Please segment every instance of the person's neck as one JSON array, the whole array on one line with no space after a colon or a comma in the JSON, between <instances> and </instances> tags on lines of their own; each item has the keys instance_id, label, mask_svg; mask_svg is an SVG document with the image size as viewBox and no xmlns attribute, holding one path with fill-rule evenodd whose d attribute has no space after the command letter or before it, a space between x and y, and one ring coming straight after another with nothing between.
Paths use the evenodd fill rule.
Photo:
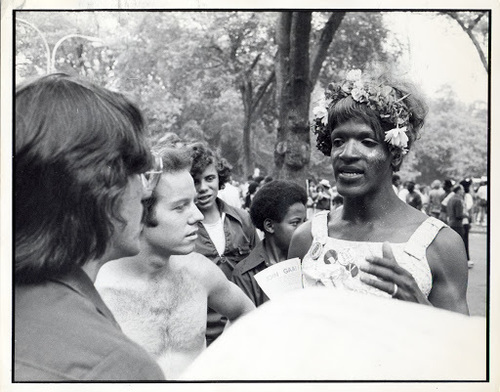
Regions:
<instances>
[{"instance_id":1,"label":"person's neck","mask_svg":"<svg viewBox=\"0 0 500 392\"><path fill-rule=\"evenodd\" d=\"M154 279L163 274L168 273L171 264L169 263L171 255L164 254L160 255L145 244L143 244L144 249L136 256L120 260L120 268L126 272L134 276L143 280L149 280Z\"/></svg>"},{"instance_id":2,"label":"person's neck","mask_svg":"<svg viewBox=\"0 0 500 392\"><path fill-rule=\"evenodd\" d=\"M209 209L202 211L202 212L204 216L203 223L209 224L213 224L217 222L217 221L221 219L221 214L218 207L216 203L214 203L212 207Z\"/></svg>"},{"instance_id":3,"label":"person's neck","mask_svg":"<svg viewBox=\"0 0 500 392\"><path fill-rule=\"evenodd\" d=\"M275 264L284 260L286 260L287 256L287 250L280 249L275 242L273 235L267 235L263 240L263 246L265 250L271 264Z\"/></svg>"},{"instance_id":4,"label":"person's neck","mask_svg":"<svg viewBox=\"0 0 500 392\"><path fill-rule=\"evenodd\" d=\"M108 248L102 257L98 259L94 259L87 262L80 268L86 273L93 283L95 283L98 273L101 267L105 264L111 260L116 259L116 253L114 253L112 248Z\"/></svg>"},{"instance_id":5,"label":"person's neck","mask_svg":"<svg viewBox=\"0 0 500 392\"><path fill-rule=\"evenodd\" d=\"M86 263L81 267L82 269L87 275L90 278L93 283L95 283L97 275L101 267L104 263L99 260L91 260Z\"/></svg>"},{"instance_id":6,"label":"person's neck","mask_svg":"<svg viewBox=\"0 0 500 392\"><path fill-rule=\"evenodd\" d=\"M364 222L372 222L386 217L388 213L397 209L404 202L396 195L391 186L387 189L379 189L379 191L375 193L371 193L360 197L344 197L344 202L342 210L342 219L347 221L363 223Z\"/></svg>"}]
</instances>

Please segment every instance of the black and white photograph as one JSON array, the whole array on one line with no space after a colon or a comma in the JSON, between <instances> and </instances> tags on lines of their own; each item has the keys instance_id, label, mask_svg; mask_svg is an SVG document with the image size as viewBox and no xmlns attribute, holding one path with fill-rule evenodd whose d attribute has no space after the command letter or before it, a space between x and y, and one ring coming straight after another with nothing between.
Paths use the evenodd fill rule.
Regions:
<instances>
[{"instance_id":1,"label":"black and white photograph","mask_svg":"<svg viewBox=\"0 0 500 392\"><path fill-rule=\"evenodd\" d=\"M500 388L497 247L494 241L496 180L495 133L498 86L496 69L499 5L496 1L428 2L390 2L382 8L366 1L294 3L122 1L54 1L15 0L2 2L1 265L2 362L0 389L7 391L130 390L247 391L388 391L393 390L496 391Z\"/></svg>"}]
</instances>

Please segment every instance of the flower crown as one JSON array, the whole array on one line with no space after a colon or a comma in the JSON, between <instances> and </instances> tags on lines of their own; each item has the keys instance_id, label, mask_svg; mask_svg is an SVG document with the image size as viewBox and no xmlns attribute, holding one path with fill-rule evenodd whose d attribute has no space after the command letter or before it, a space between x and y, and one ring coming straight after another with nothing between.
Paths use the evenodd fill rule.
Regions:
<instances>
[{"instance_id":1,"label":"flower crown","mask_svg":"<svg viewBox=\"0 0 500 392\"><path fill-rule=\"evenodd\" d=\"M373 110L377 112L383 121L393 124L396 127L386 132L384 141L396 149L400 149L404 155L408 152L408 143L407 128L410 124L410 119L411 113L408 109L407 105L403 102L410 94L398 98L396 90L391 86L380 84L373 80L364 80L360 70L352 70L347 75L345 80L339 83L330 83L325 92L325 100L323 104L314 108L313 111L314 118L312 123L314 133L318 134L325 133L328 122L328 109L344 98L351 96L353 100L359 103L364 103ZM321 146L317 146L322 150Z\"/></svg>"}]
</instances>

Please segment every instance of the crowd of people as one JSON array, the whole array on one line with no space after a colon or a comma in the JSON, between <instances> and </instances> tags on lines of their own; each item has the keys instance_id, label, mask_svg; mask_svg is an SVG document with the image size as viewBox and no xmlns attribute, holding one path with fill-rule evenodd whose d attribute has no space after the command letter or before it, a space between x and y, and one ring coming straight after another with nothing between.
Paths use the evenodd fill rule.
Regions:
<instances>
[{"instance_id":1,"label":"crowd of people","mask_svg":"<svg viewBox=\"0 0 500 392\"><path fill-rule=\"evenodd\" d=\"M399 175L393 174L393 185L395 192L400 199L427 214L441 220L457 232L462 238L464 242L469 268L473 267L475 263L470 259L469 246L469 232L472 226L486 226L487 218L487 182L485 178L479 179L466 178L459 181L450 179L441 180L435 179L429 186L416 184L412 181L402 183Z\"/></svg>"},{"instance_id":2,"label":"crowd of people","mask_svg":"<svg viewBox=\"0 0 500 392\"><path fill-rule=\"evenodd\" d=\"M402 187L396 173L423 124L427 106L410 87L384 79L377 80L350 75L340 84L332 83L326 91L326 105L315 112L314 126L318 149L331 158L335 178L308 181L307 186L254 174L241 187L232 179L230 165L218 152L202 142L185 144L176 138L149 145L144 120L138 107L123 95L68 75L52 74L20 87L16 90L15 143L14 381L136 380L178 379L194 360L235 322L270 300L255 279L256 274L287 259L298 257L301 261L304 287L334 288L384 298L422 304L467 315L468 233L471 223L486 223L486 185L474 190L471 181L433 182L430 190L410 181Z\"/></svg>"}]
</instances>

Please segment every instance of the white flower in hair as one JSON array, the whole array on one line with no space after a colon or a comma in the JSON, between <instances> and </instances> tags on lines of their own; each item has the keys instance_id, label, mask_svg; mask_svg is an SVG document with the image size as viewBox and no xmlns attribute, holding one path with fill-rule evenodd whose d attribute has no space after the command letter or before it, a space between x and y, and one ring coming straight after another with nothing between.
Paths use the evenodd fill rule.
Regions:
<instances>
[{"instance_id":1,"label":"white flower in hair","mask_svg":"<svg viewBox=\"0 0 500 392\"><path fill-rule=\"evenodd\" d=\"M352 98L356 101L360 103L367 102L369 97L368 91L356 87L354 88L353 88L351 92Z\"/></svg>"},{"instance_id":2,"label":"white flower in hair","mask_svg":"<svg viewBox=\"0 0 500 392\"><path fill-rule=\"evenodd\" d=\"M360 69L354 69L356 70L352 70L347 73L346 78L347 81L353 81L353 82L357 81L362 78L361 77L362 73Z\"/></svg>"},{"instance_id":3,"label":"white flower in hair","mask_svg":"<svg viewBox=\"0 0 500 392\"><path fill-rule=\"evenodd\" d=\"M326 126L328 123L328 113L327 109L323 106L320 105L313 108L313 114L315 118L321 119L321 123Z\"/></svg>"},{"instance_id":4,"label":"white flower in hair","mask_svg":"<svg viewBox=\"0 0 500 392\"><path fill-rule=\"evenodd\" d=\"M408 137L406 133L407 131L407 127L405 126L403 127L397 127L385 132L385 139L384 141L396 147L398 147L404 149L407 147L409 138Z\"/></svg>"}]
</instances>

